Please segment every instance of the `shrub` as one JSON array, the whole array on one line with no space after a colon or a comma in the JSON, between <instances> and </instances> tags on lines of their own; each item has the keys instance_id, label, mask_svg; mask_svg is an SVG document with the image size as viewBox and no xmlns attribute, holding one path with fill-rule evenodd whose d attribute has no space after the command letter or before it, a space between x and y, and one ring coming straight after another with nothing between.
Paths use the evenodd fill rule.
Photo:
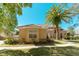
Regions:
<instances>
[{"instance_id":1,"label":"shrub","mask_svg":"<svg viewBox=\"0 0 79 59\"><path fill-rule=\"evenodd\" d=\"M75 39L78 40L79 38L79 36L76 36Z\"/></svg>"},{"instance_id":2,"label":"shrub","mask_svg":"<svg viewBox=\"0 0 79 59\"><path fill-rule=\"evenodd\" d=\"M12 39L13 38L8 38L4 41L6 45L7 44L15 44L19 43L18 40Z\"/></svg>"}]
</instances>

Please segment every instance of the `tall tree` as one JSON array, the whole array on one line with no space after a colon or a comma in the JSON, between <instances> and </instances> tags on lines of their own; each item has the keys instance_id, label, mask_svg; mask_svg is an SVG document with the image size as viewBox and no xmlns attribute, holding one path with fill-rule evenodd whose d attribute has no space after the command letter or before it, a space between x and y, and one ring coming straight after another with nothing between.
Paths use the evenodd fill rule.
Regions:
<instances>
[{"instance_id":1,"label":"tall tree","mask_svg":"<svg viewBox=\"0 0 79 59\"><path fill-rule=\"evenodd\" d=\"M78 4L75 4L71 6L73 7L68 7L68 4L54 4L48 12L46 18L46 22L48 23L56 26L56 39L58 39L59 34L58 36L59 32L59 26L61 23L63 21L67 23L71 22L70 21L71 18L72 20L72 17L78 15L79 14L78 10L79 12L79 8L77 8L79 6L76 6L76 8L78 9L73 9L75 8L74 6Z\"/></svg>"},{"instance_id":2,"label":"tall tree","mask_svg":"<svg viewBox=\"0 0 79 59\"><path fill-rule=\"evenodd\" d=\"M30 3L0 3L0 31L2 32L3 31L8 34L13 31L14 31L14 30L17 25L17 19L16 15L19 14L17 15L22 15L22 8L27 7L32 7L32 4Z\"/></svg>"}]
</instances>

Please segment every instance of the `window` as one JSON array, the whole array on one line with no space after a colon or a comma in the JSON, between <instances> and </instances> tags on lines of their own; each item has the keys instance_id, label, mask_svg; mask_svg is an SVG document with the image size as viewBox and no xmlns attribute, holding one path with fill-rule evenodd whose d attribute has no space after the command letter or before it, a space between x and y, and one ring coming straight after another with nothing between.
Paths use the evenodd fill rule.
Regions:
<instances>
[{"instance_id":1,"label":"window","mask_svg":"<svg viewBox=\"0 0 79 59\"><path fill-rule=\"evenodd\" d=\"M36 35L37 31L38 30L30 30L29 33L29 38L37 38L37 33Z\"/></svg>"},{"instance_id":2,"label":"window","mask_svg":"<svg viewBox=\"0 0 79 59\"><path fill-rule=\"evenodd\" d=\"M37 38L37 35L35 34L29 34L29 38Z\"/></svg>"}]
</instances>

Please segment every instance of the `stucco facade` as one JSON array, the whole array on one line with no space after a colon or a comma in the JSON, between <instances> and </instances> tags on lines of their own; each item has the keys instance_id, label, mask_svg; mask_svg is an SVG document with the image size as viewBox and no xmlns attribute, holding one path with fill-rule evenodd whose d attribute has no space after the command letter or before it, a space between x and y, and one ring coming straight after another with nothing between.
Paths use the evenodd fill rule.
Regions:
<instances>
[{"instance_id":1,"label":"stucco facade","mask_svg":"<svg viewBox=\"0 0 79 59\"><path fill-rule=\"evenodd\" d=\"M28 25L30 26L19 27L19 29L20 33L19 31L20 41L21 41L29 43L36 42L45 41L47 35L45 34L47 34L46 29L40 27L35 25Z\"/></svg>"},{"instance_id":2,"label":"stucco facade","mask_svg":"<svg viewBox=\"0 0 79 59\"><path fill-rule=\"evenodd\" d=\"M52 27L48 26L50 27L46 26L45 28L42 24L41 26L32 24L30 25L22 26L18 27L19 29L19 33L20 41L23 42L29 43L38 42L43 42L47 41L48 37L49 39L50 40L54 39L56 34L55 29L55 27ZM61 29L59 32L60 37L59 35L60 38L62 36L63 39L65 35L64 30L63 33Z\"/></svg>"}]
</instances>

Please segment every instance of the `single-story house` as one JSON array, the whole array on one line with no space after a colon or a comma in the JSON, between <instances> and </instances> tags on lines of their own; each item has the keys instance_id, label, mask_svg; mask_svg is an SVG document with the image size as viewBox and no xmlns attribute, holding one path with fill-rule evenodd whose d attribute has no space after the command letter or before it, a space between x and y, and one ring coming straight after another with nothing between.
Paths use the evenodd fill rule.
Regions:
<instances>
[{"instance_id":1,"label":"single-story house","mask_svg":"<svg viewBox=\"0 0 79 59\"><path fill-rule=\"evenodd\" d=\"M19 35L20 41L28 43L37 42L46 42L49 38L49 40L53 40L55 37L56 33L56 29L55 28L57 27L53 26L43 25L39 25L29 24L31 25L21 26L18 27L19 31ZM66 32L65 30L61 29L59 29L59 37L60 39L65 38Z\"/></svg>"}]
</instances>

